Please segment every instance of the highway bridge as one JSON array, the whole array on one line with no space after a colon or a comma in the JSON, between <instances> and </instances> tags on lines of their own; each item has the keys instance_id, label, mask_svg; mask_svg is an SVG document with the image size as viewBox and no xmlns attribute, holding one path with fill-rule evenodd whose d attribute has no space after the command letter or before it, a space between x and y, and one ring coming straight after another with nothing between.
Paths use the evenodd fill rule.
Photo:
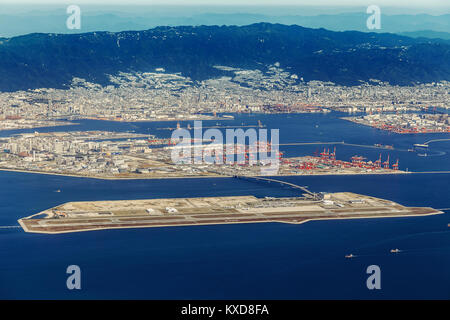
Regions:
<instances>
[{"instance_id":1,"label":"highway bridge","mask_svg":"<svg viewBox=\"0 0 450 320\"><path fill-rule=\"evenodd\" d=\"M437 142L450 141L450 139L432 139L434 140L430 140L421 144L414 144L414 147L428 148L429 144L432 143Z\"/></svg>"},{"instance_id":2,"label":"highway bridge","mask_svg":"<svg viewBox=\"0 0 450 320\"><path fill-rule=\"evenodd\" d=\"M345 144L344 141L339 141L335 142L290 142L277 144L280 146L289 146L308 145L326 145Z\"/></svg>"},{"instance_id":3,"label":"highway bridge","mask_svg":"<svg viewBox=\"0 0 450 320\"><path fill-rule=\"evenodd\" d=\"M351 143L347 143L344 141L337 141L335 142L290 142L277 144L280 146L291 146L312 145L341 145L357 147L365 148L382 149L391 150L404 151L408 151L394 148L391 146L373 145L357 144Z\"/></svg>"},{"instance_id":4,"label":"highway bridge","mask_svg":"<svg viewBox=\"0 0 450 320\"><path fill-rule=\"evenodd\" d=\"M291 183L284 181L271 178L262 177L256 176L251 176L237 175L233 177L235 178L249 180L261 181L270 183L272 182L281 184L281 185L290 187L294 189L298 189L304 192L308 195L316 200L320 200L321 198L320 194L314 193L307 189L307 187L301 186Z\"/></svg>"},{"instance_id":5,"label":"highway bridge","mask_svg":"<svg viewBox=\"0 0 450 320\"><path fill-rule=\"evenodd\" d=\"M434 139L429 141L428 141L423 144L426 145L427 145L431 143L445 141L450 141L450 139Z\"/></svg>"}]
</instances>

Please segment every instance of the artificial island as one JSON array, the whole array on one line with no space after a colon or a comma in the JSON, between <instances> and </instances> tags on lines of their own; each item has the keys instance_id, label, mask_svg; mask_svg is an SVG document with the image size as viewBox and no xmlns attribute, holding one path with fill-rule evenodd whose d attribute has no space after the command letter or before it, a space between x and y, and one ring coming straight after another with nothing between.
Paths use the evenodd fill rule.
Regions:
<instances>
[{"instance_id":1,"label":"artificial island","mask_svg":"<svg viewBox=\"0 0 450 320\"><path fill-rule=\"evenodd\" d=\"M251 196L184 198L135 200L75 202L69 202L18 220L24 231L32 233L54 234L109 229L186 226L274 222L294 224L299 224L312 220L371 218L418 216L440 214L444 212L432 208L424 207L406 207L394 202L369 196L347 192L331 193L314 193L303 187L273 179L252 177L251 179L260 179L287 184L304 192L302 196L278 198L271 197L259 198Z\"/></svg>"},{"instance_id":2,"label":"artificial island","mask_svg":"<svg viewBox=\"0 0 450 320\"><path fill-rule=\"evenodd\" d=\"M252 146L247 144L233 144L231 153L235 159L231 162L225 161L217 152L212 162L202 161L202 163L175 163L171 157L178 147L176 142L168 138L157 138L151 135L127 132L87 131L69 131L71 132L23 133L0 139L0 170L15 171L106 179L144 179L198 177L228 177L236 175L260 176L264 165L260 162L252 161ZM341 159L336 154L336 145L347 145L343 141L337 142L312 142L279 144L280 148L289 145L316 145L320 150L316 154L297 157L286 157L281 150L275 155L279 165L277 172L270 175L286 176L293 175L403 174L408 172L399 169L398 159L380 158L370 160L356 154L350 159ZM209 140L202 142L202 156L213 155L219 148L223 157L230 146L225 144L218 145ZM254 148L257 153L272 153L272 145L268 143L259 143ZM391 151L393 146L362 146ZM243 161L237 160L240 155Z\"/></svg>"}]
</instances>

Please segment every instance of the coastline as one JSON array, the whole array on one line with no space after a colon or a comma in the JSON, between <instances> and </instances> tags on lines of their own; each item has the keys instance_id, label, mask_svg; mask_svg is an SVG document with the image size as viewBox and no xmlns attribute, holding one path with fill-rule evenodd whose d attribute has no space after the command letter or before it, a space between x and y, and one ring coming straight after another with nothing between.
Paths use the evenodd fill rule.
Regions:
<instances>
[{"instance_id":1,"label":"coastline","mask_svg":"<svg viewBox=\"0 0 450 320\"><path fill-rule=\"evenodd\" d=\"M76 125L80 125L80 123L76 123L68 121L66 122L68 123L63 123L48 125L37 126L18 128L0 128L0 132L5 131L24 130L30 130L46 128L51 128L55 127L56 128L64 126ZM61 122L60 120L59 122Z\"/></svg>"},{"instance_id":2,"label":"coastline","mask_svg":"<svg viewBox=\"0 0 450 320\"><path fill-rule=\"evenodd\" d=\"M188 121L215 121L234 120L234 118L222 117L212 117L188 118L190 117L179 119L181 118L172 118L150 119L135 120L123 119L108 119L104 118L86 117L81 117L83 118L78 118L74 120L86 120L107 121L116 122L129 123L133 123L156 122L170 122L179 121L183 122Z\"/></svg>"},{"instance_id":3,"label":"coastline","mask_svg":"<svg viewBox=\"0 0 450 320\"><path fill-rule=\"evenodd\" d=\"M34 174L43 174L48 175L69 177L82 178L94 179L103 180L149 180L172 179L180 179L211 178L230 178L234 175L225 175L213 174L209 175L187 176L164 176L150 177L146 176L140 177L109 177L91 176L71 174L57 173L48 172L42 171L37 171L18 169L10 169L0 168L0 172L14 172ZM273 177L292 177L299 176L303 177L308 176L339 176L370 175L398 175L420 173L433 173L431 172L417 172L396 170L392 170L392 172L378 172L356 173L325 173L303 174L287 174L267 175ZM448 173L438 171L435 173ZM251 175L256 177L259 175Z\"/></svg>"},{"instance_id":4,"label":"coastline","mask_svg":"<svg viewBox=\"0 0 450 320\"><path fill-rule=\"evenodd\" d=\"M86 229L75 230L57 231L48 232L33 230L31 232L23 222L23 220L29 219L35 216L43 213L37 213L27 217L21 218L17 220L23 231L27 233L50 234L63 234L105 230L124 229L162 228L202 226L226 225L249 224L276 223L296 225L300 225L308 222L315 221L345 220L366 219L400 218L420 217L444 214L444 211L437 210L434 212L420 214L390 215L347 217L326 217L310 218L297 222L277 221L276 219L269 221L253 221L221 222L215 222L203 223L199 222L195 223L178 225L163 225L153 226L149 225L145 226L121 226L101 227L97 227Z\"/></svg>"}]
</instances>

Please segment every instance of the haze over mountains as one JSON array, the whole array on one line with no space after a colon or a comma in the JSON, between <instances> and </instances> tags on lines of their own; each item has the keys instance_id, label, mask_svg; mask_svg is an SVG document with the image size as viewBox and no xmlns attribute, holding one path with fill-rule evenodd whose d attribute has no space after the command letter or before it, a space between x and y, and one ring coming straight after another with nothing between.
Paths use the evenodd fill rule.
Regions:
<instances>
[{"instance_id":1,"label":"haze over mountains","mask_svg":"<svg viewBox=\"0 0 450 320\"><path fill-rule=\"evenodd\" d=\"M70 84L74 76L105 85L109 83L109 76L121 72L152 72L157 68L163 68L168 72L180 72L196 81L227 75L227 71L216 69L217 65L266 71L267 66L278 62L282 68L306 81L316 80L329 81L343 85L355 85L375 79L388 82L395 85L407 85L445 80L450 80L450 43L441 40L417 39L390 34L352 32L337 32L276 24L260 23L247 26L160 27L146 31L112 32L100 32L81 34L35 34L0 40L0 91L11 91L46 87L63 88Z\"/></svg>"},{"instance_id":2,"label":"haze over mountains","mask_svg":"<svg viewBox=\"0 0 450 320\"><path fill-rule=\"evenodd\" d=\"M179 7L170 6L154 7L136 7L132 6L123 8L81 5L82 19L82 30L68 30L65 23L67 16L65 6L55 7L32 7L28 9L14 10L1 10L0 15L0 37L10 37L32 33L72 33L102 31L116 32L134 30L134 31L145 30L159 26L168 26L233 25L242 26L262 22L299 25L311 28L323 28L334 31L346 31L351 30L367 32L366 22L368 15L365 7L346 8L344 12L340 7L333 8L287 7L233 7L207 6L197 7L193 6ZM450 10L444 10L437 14L417 14L410 10L394 10L382 7L382 29L376 32L402 33L407 31L411 37L416 35L411 32L427 32L426 37L450 39Z\"/></svg>"}]
</instances>

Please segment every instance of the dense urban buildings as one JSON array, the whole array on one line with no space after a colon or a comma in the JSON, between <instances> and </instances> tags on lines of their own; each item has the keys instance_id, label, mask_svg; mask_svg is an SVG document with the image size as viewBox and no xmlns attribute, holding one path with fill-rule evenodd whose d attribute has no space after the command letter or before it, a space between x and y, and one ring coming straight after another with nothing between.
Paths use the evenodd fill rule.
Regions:
<instances>
[{"instance_id":1,"label":"dense urban buildings","mask_svg":"<svg viewBox=\"0 0 450 320\"><path fill-rule=\"evenodd\" d=\"M82 119L96 119L120 121L202 120L217 119L217 114L243 112L285 113L326 112L330 110L373 113L415 111L432 111L438 108L448 108L450 104L450 83L446 81L409 87L389 85L385 83L369 84L348 87L317 81L303 82L299 75L291 74L274 64L266 74L256 70L248 70L219 66L217 68L228 70L233 76L195 82L178 74L168 74L161 68L152 73L122 73L117 76L110 76L113 84L105 87L79 79L74 79L70 88L66 90L45 88L26 91L0 93L0 124L0 129L25 128L29 127L25 120ZM16 118L17 124L10 123ZM34 127L43 126L41 122Z\"/></svg>"}]
</instances>

